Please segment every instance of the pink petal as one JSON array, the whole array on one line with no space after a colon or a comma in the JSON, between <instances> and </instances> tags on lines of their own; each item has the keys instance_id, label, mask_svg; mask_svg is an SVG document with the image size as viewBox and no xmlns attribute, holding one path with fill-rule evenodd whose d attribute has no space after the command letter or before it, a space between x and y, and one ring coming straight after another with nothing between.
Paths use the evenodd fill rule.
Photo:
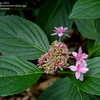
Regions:
<instances>
[{"instance_id":1,"label":"pink petal","mask_svg":"<svg viewBox=\"0 0 100 100\"><path fill-rule=\"evenodd\" d=\"M78 60L77 62L76 60L76 64L77 68L78 66L82 68L86 67L85 68L87 67L87 64L85 60Z\"/></svg>"},{"instance_id":2,"label":"pink petal","mask_svg":"<svg viewBox=\"0 0 100 100\"><path fill-rule=\"evenodd\" d=\"M79 79L81 74L80 72L77 72L75 73L76 79Z\"/></svg>"},{"instance_id":3,"label":"pink petal","mask_svg":"<svg viewBox=\"0 0 100 100\"><path fill-rule=\"evenodd\" d=\"M66 27L63 29L66 31L69 29Z\"/></svg>"},{"instance_id":4,"label":"pink petal","mask_svg":"<svg viewBox=\"0 0 100 100\"><path fill-rule=\"evenodd\" d=\"M72 52L72 54L76 59L77 55L77 52Z\"/></svg>"},{"instance_id":5,"label":"pink petal","mask_svg":"<svg viewBox=\"0 0 100 100\"><path fill-rule=\"evenodd\" d=\"M70 66L69 69L73 71L76 71L77 70L76 66Z\"/></svg>"},{"instance_id":6,"label":"pink petal","mask_svg":"<svg viewBox=\"0 0 100 100\"><path fill-rule=\"evenodd\" d=\"M61 25L60 29L63 30L64 29Z\"/></svg>"},{"instance_id":7,"label":"pink petal","mask_svg":"<svg viewBox=\"0 0 100 100\"><path fill-rule=\"evenodd\" d=\"M59 33L58 36L61 37L65 34L63 33Z\"/></svg>"},{"instance_id":8,"label":"pink petal","mask_svg":"<svg viewBox=\"0 0 100 100\"><path fill-rule=\"evenodd\" d=\"M85 72L89 71L89 69L85 67L83 67L82 69L81 67L81 72L83 73L87 73Z\"/></svg>"},{"instance_id":9,"label":"pink petal","mask_svg":"<svg viewBox=\"0 0 100 100\"><path fill-rule=\"evenodd\" d=\"M79 54L83 53L82 52L82 48L80 47L78 51Z\"/></svg>"},{"instance_id":10,"label":"pink petal","mask_svg":"<svg viewBox=\"0 0 100 100\"><path fill-rule=\"evenodd\" d=\"M84 79L83 74L81 74L79 78L79 80L83 81Z\"/></svg>"},{"instance_id":11,"label":"pink petal","mask_svg":"<svg viewBox=\"0 0 100 100\"><path fill-rule=\"evenodd\" d=\"M88 55L84 53L83 52L82 57L83 59L87 59L88 57Z\"/></svg>"},{"instance_id":12,"label":"pink petal","mask_svg":"<svg viewBox=\"0 0 100 100\"><path fill-rule=\"evenodd\" d=\"M84 60L82 60L83 67L87 67L87 62Z\"/></svg>"}]
</instances>

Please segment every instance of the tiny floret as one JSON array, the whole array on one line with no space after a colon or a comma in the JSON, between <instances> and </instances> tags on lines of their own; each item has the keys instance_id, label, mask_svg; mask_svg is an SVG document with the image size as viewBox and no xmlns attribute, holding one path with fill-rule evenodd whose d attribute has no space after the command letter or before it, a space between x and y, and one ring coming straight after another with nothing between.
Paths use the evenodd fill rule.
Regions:
<instances>
[{"instance_id":1,"label":"tiny floret","mask_svg":"<svg viewBox=\"0 0 100 100\"><path fill-rule=\"evenodd\" d=\"M88 55L87 54L82 52L82 48L80 47L77 54L77 52L72 52L73 57L77 60L83 60L88 58Z\"/></svg>"},{"instance_id":2,"label":"tiny floret","mask_svg":"<svg viewBox=\"0 0 100 100\"><path fill-rule=\"evenodd\" d=\"M68 31L68 27L64 27L63 26L59 27L54 27L54 33L51 35L58 35L60 37L64 36L65 32L66 32Z\"/></svg>"}]
</instances>

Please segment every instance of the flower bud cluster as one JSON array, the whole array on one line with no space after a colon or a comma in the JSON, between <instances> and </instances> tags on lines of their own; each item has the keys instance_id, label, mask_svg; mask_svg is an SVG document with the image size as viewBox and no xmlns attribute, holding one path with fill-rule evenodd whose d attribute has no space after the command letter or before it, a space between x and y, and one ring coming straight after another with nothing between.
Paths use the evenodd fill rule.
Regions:
<instances>
[{"instance_id":1,"label":"flower bud cluster","mask_svg":"<svg viewBox=\"0 0 100 100\"><path fill-rule=\"evenodd\" d=\"M54 41L51 45L49 50L46 54L42 55L38 61L39 65L38 63L39 68L41 68L47 73L52 73L57 72L57 70L61 69L59 68L63 69L61 68L66 68L68 65L67 60L68 62L69 54L69 53L67 45L64 44L64 43L56 41Z\"/></svg>"}]
</instances>

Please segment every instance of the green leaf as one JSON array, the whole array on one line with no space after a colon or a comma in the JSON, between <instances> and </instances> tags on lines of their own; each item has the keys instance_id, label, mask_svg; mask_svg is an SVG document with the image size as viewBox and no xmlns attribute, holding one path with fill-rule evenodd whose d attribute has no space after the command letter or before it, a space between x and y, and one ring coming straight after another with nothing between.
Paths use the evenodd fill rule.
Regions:
<instances>
[{"instance_id":1,"label":"green leaf","mask_svg":"<svg viewBox=\"0 0 100 100\"><path fill-rule=\"evenodd\" d=\"M70 0L72 1L68 0L50 0L46 1L42 8L41 8L39 13L40 19L38 22L41 26L44 30L45 28L46 33L48 34L48 38L50 38L50 40L54 40L56 38L57 40L57 37L51 36L50 36L53 32L54 27L64 26L67 27L71 28L72 24L73 21L68 18L69 14L71 11L73 5L76 0Z\"/></svg>"},{"instance_id":2,"label":"green leaf","mask_svg":"<svg viewBox=\"0 0 100 100\"><path fill-rule=\"evenodd\" d=\"M86 19L82 20L84 19L80 20L79 19L75 20L77 27L81 34L85 37L89 39L96 40L98 42L99 42L100 45L100 41L98 41L100 37L100 33L99 35L100 31L100 27L99 29L100 24L100 20L95 19L95 20L90 19Z\"/></svg>"},{"instance_id":3,"label":"green leaf","mask_svg":"<svg viewBox=\"0 0 100 100\"><path fill-rule=\"evenodd\" d=\"M4 55L8 54L10 55L14 55L27 59L36 59L46 52L48 50L48 46L49 46L47 38L42 30L35 24L23 18L16 16L0 16L0 53L1 51Z\"/></svg>"},{"instance_id":4,"label":"green leaf","mask_svg":"<svg viewBox=\"0 0 100 100\"><path fill-rule=\"evenodd\" d=\"M100 36L98 36L97 40L96 40L92 46L92 48L91 46L88 50L90 57L95 57L100 56L100 39L99 38ZM99 28L100 23L98 26ZM100 22L100 21L99 20L99 22Z\"/></svg>"},{"instance_id":5,"label":"green leaf","mask_svg":"<svg viewBox=\"0 0 100 100\"><path fill-rule=\"evenodd\" d=\"M99 31L97 30L96 21L97 20L88 20L84 19L86 20L75 20L77 27L81 34L85 37L89 39L91 39L96 40L100 35L99 36Z\"/></svg>"},{"instance_id":6,"label":"green leaf","mask_svg":"<svg viewBox=\"0 0 100 100\"><path fill-rule=\"evenodd\" d=\"M72 81L68 78L64 78L66 79L59 80L53 85L46 90L39 98L39 100L98 100L93 97L95 96L91 96L91 97L85 93L81 92L77 86L76 88L76 85L72 83Z\"/></svg>"},{"instance_id":7,"label":"green leaf","mask_svg":"<svg viewBox=\"0 0 100 100\"><path fill-rule=\"evenodd\" d=\"M76 80L76 82L79 88L83 91L90 94L95 95L100 95L100 57L96 57L94 58L93 58L89 60L88 61L88 65L89 71L86 76L84 81L82 82Z\"/></svg>"},{"instance_id":8,"label":"green leaf","mask_svg":"<svg viewBox=\"0 0 100 100\"><path fill-rule=\"evenodd\" d=\"M91 49L90 47L88 51L89 53L90 58L91 57L95 57L100 56L100 43L99 45L94 45Z\"/></svg>"},{"instance_id":9,"label":"green leaf","mask_svg":"<svg viewBox=\"0 0 100 100\"><path fill-rule=\"evenodd\" d=\"M20 58L13 56L1 56L0 59L0 96L5 96L14 94L19 93L30 87L30 86L38 80L42 72L33 64L32 64L27 61L23 60Z\"/></svg>"},{"instance_id":10,"label":"green leaf","mask_svg":"<svg viewBox=\"0 0 100 100\"><path fill-rule=\"evenodd\" d=\"M100 10L99 12L100 6L100 0L78 0L74 6L72 12L70 16L70 18L79 19L96 19L100 18Z\"/></svg>"}]
</instances>

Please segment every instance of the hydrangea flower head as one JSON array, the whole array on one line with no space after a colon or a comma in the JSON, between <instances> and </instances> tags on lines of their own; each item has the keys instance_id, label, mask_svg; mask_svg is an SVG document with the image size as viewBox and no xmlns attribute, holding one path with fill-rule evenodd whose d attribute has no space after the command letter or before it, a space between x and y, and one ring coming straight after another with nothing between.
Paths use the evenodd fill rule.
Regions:
<instances>
[{"instance_id":1,"label":"hydrangea flower head","mask_svg":"<svg viewBox=\"0 0 100 100\"><path fill-rule=\"evenodd\" d=\"M77 60L83 60L88 58L88 55L87 54L82 52L82 48L80 47L77 54L77 52L72 52L73 57Z\"/></svg>"},{"instance_id":2,"label":"hydrangea flower head","mask_svg":"<svg viewBox=\"0 0 100 100\"><path fill-rule=\"evenodd\" d=\"M86 61L82 60L81 61L77 61L75 66L73 65L69 67L71 69L69 70L75 71L75 75L76 79L78 79L82 81L84 80L83 75L84 77L83 73L84 74L88 71L90 70L87 68L87 64Z\"/></svg>"},{"instance_id":3,"label":"hydrangea flower head","mask_svg":"<svg viewBox=\"0 0 100 100\"><path fill-rule=\"evenodd\" d=\"M58 69L62 68L66 68L68 66L68 62L67 61L69 57L69 53L68 48L64 43L56 41L54 41L50 47L49 51L45 54L41 56L39 60L38 61L39 65L38 63L39 68L43 69L46 73L53 73L57 71Z\"/></svg>"},{"instance_id":4,"label":"hydrangea flower head","mask_svg":"<svg viewBox=\"0 0 100 100\"><path fill-rule=\"evenodd\" d=\"M66 27L60 26L62 27L54 27L54 33L51 35L58 35L60 37L64 36L65 32L69 31L68 30L68 28Z\"/></svg>"}]
</instances>

